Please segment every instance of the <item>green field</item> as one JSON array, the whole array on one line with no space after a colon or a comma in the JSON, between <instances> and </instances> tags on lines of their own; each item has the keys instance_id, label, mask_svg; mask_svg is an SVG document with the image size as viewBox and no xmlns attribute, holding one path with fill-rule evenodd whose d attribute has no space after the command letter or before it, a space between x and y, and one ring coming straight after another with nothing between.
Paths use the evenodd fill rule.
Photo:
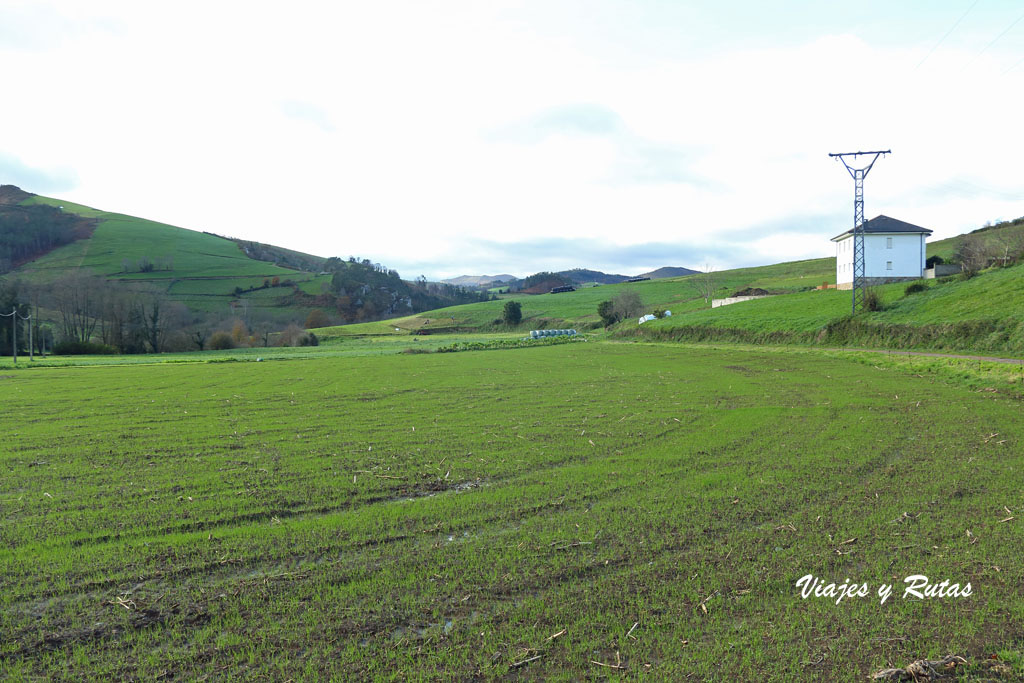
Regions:
<instances>
[{"instance_id":1,"label":"green field","mask_svg":"<svg viewBox=\"0 0 1024 683\"><path fill-rule=\"evenodd\" d=\"M425 679L511 678L573 680L626 676L654 680L851 680L923 657L968 656L970 678L1024 679L1024 551L1020 400L1003 387L984 392L906 361L818 351L598 342L525 349L441 354L401 354L397 350L436 339L341 339L324 348L285 350L263 362L186 362L252 358L252 350L238 355L197 354L157 364L0 368L6 432L1 446L0 677L13 680L134 678ZM801 599L795 581L808 573L835 582L895 583L893 598ZM902 598L903 578L915 574L973 586L970 598ZM375 343L390 353L368 356Z\"/></svg>"}]
</instances>

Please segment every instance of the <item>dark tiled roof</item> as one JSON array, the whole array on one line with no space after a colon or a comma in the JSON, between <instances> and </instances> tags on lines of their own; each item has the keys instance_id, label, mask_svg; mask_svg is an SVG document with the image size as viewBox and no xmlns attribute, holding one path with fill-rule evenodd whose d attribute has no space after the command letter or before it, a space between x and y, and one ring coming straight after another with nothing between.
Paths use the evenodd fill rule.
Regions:
<instances>
[{"instance_id":1,"label":"dark tiled roof","mask_svg":"<svg viewBox=\"0 0 1024 683\"><path fill-rule=\"evenodd\" d=\"M883 215L880 215L865 222L863 227L865 234L892 233L921 233L925 235L930 235L934 231ZM853 233L852 228L831 239L834 241Z\"/></svg>"}]
</instances>

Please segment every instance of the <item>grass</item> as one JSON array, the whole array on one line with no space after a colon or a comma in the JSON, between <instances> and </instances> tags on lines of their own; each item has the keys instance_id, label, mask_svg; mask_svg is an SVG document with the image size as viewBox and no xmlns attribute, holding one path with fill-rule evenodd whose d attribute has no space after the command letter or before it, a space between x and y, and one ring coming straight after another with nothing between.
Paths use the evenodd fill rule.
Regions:
<instances>
[{"instance_id":1,"label":"grass","mask_svg":"<svg viewBox=\"0 0 1024 683\"><path fill-rule=\"evenodd\" d=\"M727 341L837 345L861 345L886 348L911 348L1019 355L1024 352L1024 264L1007 268L994 268L966 281L958 277L928 282L926 291L904 295L906 283L896 283L875 288L883 300L883 310L850 317L851 293L832 290L799 293L745 302L715 309L703 309L648 323L639 329L633 324L620 324L620 334L640 334L649 338L697 341Z\"/></svg>"},{"instance_id":2,"label":"grass","mask_svg":"<svg viewBox=\"0 0 1024 683\"><path fill-rule=\"evenodd\" d=\"M324 278L248 258L232 240L130 216L101 211L53 198L34 196L25 203L60 206L67 211L99 220L92 237L60 247L15 271L15 276L30 282L49 282L69 273L82 270L107 279L164 293L170 298L202 311L225 310L233 299L261 298L260 305L273 307L288 306L284 299L292 293L290 286L234 296L235 288L259 287L267 279L291 280L304 290L317 294ZM138 262L144 258L155 264L154 271L139 273ZM172 258L169 269L163 260Z\"/></svg>"},{"instance_id":3,"label":"grass","mask_svg":"<svg viewBox=\"0 0 1024 683\"><path fill-rule=\"evenodd\" d=\"M1018 242L1024 234L1024 221L1017 219L973 231L977 235L998 254L1002 254L1002 249L1005 244ZM927 245L927 256L940 256L947 261L951 260L962 237L961 235L932 242Z\"/></svg>"},{"instance_id":4,"label":"grass","mask_svg":"<svg viewBox=\"0 0 1024 683\"><path fill-rule=\"evenodd\" d=\"M622 292L637 292L647 310L666 307L674 313L702 308L707 305L694 286L694 275L634 283L624 283L579 289L569 293L534 295L512 295L495 301L454 306L387 321L325 328L315 331L331 336L378 334L409 334L422 329L427 331L453 329L468 331L495 331L503 328L493 322L501 318L506 299L511 298L522 304L523 322L516 331L575 327L586 329L601 325L596 310L599 303L613 298ZM830 268L834 279L834 259L813 260L723 271L715 275L720 297L745 287L761 287L781 291L796 291L810 289L827 280Z\"/></svg>"},{"instance_id":5,"label":"grass","mask_svg":"<svg viewBox=\"0 0 1024 683\"><path fill-rule=\"evenodd\" d=\"M932 376L809 351L759 350L628 343L567 344L507 351L344 357L345 344L401 347L411 339L345 340L285 361L41 368L0 372L7 405L0 456L3 552L0 556L0 678L263 678L501 678L576 680L622 674L659 680L735 678L739 680L848 680L925 656L967 655L976 678L991 653L1023 677L1024 613L1019 449L1024 432L1019 400L937 381ZM808 572L827 580L898 584L893 599L802 600L794 582ZM902 578L911 574L972 584L971 598L915 600L901 598Z\"/></svg>"}]
</instances>

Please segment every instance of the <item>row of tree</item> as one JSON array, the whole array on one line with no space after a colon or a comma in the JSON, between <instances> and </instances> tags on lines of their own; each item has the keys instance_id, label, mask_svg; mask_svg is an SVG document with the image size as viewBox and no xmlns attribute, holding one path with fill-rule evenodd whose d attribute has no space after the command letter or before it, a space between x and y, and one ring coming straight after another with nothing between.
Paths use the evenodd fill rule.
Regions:
<instances>
[{"instance_id":1,"label":"row of tree","mask_svg":"<svg viewBox=\"0 0 1024 683\"><path fill-rule=\"evenodd\" d=\"M19 312L15 323L10 316L0 318L0 354L12 354L12 340L17 338L19 353L27 353L30 338L36 354L55 350L60 353L121 353L130 354L278 345L313 345L318 341L304 329L293 311L283 311L276 315L239 306L220 315L191 311L184 305L147 290L133 289L130 283L109 281L77 272L44 285L30 285L12 280L0 281L0 313Z\"/></svg>"},{"instance_id":2,"label":"row of tree","mask_svg":"<svg viewBox=\"0 0 1024 683\"><path fill-rule=\"evenodd\" d=\"M455 305L489 300L495 297L491 294L443 283L428 282L423 275L412 282L403 281L398 272L365 259L361 260L351 257L346 261L333 256L325 261L324 269L331 274L330 293L333 297L333 309L344 322L359 322L385 319ZM328 304L318 300L317 304Z\"/></svg>"}]
</instances>

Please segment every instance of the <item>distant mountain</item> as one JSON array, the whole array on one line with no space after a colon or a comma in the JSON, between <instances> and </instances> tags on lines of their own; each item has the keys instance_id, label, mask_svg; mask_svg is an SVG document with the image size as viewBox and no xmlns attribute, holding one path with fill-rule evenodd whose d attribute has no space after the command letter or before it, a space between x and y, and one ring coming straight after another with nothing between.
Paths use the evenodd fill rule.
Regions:
<instances>
[{"instance_id":1,"label":"distant mountain","mask_svg":"<svg viewBox=\"0 0 1024 683\"><path fill-rule=\"evenodd\" d=\"M494 282L509 282L517 279L514 275L506 274L501 274L493 276L484 275L478 276L465 275L441 280L442 283L466 287L481 286L488 285Z\"/></svg>"},{"instance_id":2,"label":"distant mountain","mask_svg":"<svg viewBox=\"0 0 1024 683\"><path fill-rule=\"evenodd\" d=\"M696 273L701 271L699 271L683 267L664 267L642 274L637 277L648 277L652 279L657 279L679 277Z\"/></svg>"},{"instance_id":3,"label":"distant mountain","mask_svg":"<svg viewBox=\"0 0 1024 683\"><path fill-rule=\"evenodd\" d=\"M655 279L677 277L692 274L698 271L682 267L663 267L656 270L633 276L607 273L591 269L577 268L550 273L538 273L531 277L542 275L556 276L578 286L591 283L606 284L618 284L637 277ZM533 284L527 284L525 279L516 278L512 275L504 274L492 276L484 275L479 276L465 275L449 279L441 280L442 283L466 287L484 287L499 281L513 285L513 291L522 290L533 288Z\"/></svg>"}]
</instances>

